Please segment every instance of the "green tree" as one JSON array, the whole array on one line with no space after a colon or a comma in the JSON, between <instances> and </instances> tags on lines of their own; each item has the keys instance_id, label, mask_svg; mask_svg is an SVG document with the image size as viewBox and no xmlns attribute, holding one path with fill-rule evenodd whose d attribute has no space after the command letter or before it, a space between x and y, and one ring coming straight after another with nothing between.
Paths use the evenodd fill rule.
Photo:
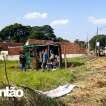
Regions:
<instances>
[{"instance_id":1,"label":"green tree","mask_svg":"<svg viewBox=\"0 0 106 106\"><path fill-rule=\"evenodd\" d=\"M44 34L42 32L38 31L31 31L30 34L29 38L34 39L42 39L43 40L48 38L45 38Z\"/></svg>"},{"instance_id":2,"label":"green tree","mask_svg":"<svg viewBox=\"0 0 106 106\"><path fill-rule=\"evenodd\" d=\"M42 29L41 27L43 34L44 32L44 36L45 36L50 40L55 40L56 38L55 33L54 35L54 31L52 27L48 25L44 25L43 27L42 25Z\"/></svg>"},{"instance_id":3,"label":"green tree","mask_svg":"<svg viewBox=\"0 0 106 106\"><path fill-rule=\"evenodd\" d=\"M32 29L30 33L30 38L43 39L49 40L53 40L57 38L56 37L53 30L51 26L47 25L46 25L39 27L40 26L36 26L32 27ZM37 34L38 34L38 35L37 36Z\"/></svg>"},{"instance_id":4,"label":"green tree","mask_svg":"<svg viewBox=\"0 0 106 106\"><path fill-rule=\"evenodd\" d=\"M30 27L28 26L24 26L20 24L14 23L16 24L8 26L1 30L0 34L0 38L5 41L6 40L17 42L25 42L27 39L29 35L30 29Z\"/></svg>"},{"instance_id":5,"label":"green tree","mask_svg":"<svg viewBox=\"0 0 106 106\"><path fill-rule=\"evenodd\" d=\"M87 44L85 41L81 41L78 39L77 39L73 42L79 45L80 47L85 48L86 48Z\"/></svg>"},{"instance_id":6,"label":"green tree","mask_svg":"<svg viewBox=\"0 0 106 106\"><path fill-rule=\"evenodd\" d=\"M58 36L57 41L60 41L58 42L64 41L64 39L60 37L59 38Z\"/></svg>"},{"instance_id":7,"label":"green tree","mask_svg":"<svg viewBox=\"0 0 106 106\"><path fill-rule=\"evenodd\" d=\"M56 40L58 42L69 42L69 41L64 39L61 37L57 37Z\"/></svg>"},{"instance_id":8,"label":"green tree","mask_svg":"<svg viewBox=\"0 0 106 106\"><path fill-rule=\"evenodd\" d=\"M100 42L100 47L105 47L106 45L106 35L95 35L94 38L93 36L89 42L91 50L94 50L96 46L96 42Z\"/></svg>"},{"instance_id":9,"label":"green tree","mask_svg":"<svg viewBox=\"0 0 106 106\"><path fill-rule=\"evenodd\" d=\"M30 26L24 26L20 24L16 23L15 24L7 26L1 30L0 35L0 41L6 41L19 42L23 42L21 43L27 42L25 41L29 38L38 39L48 40L61 41L68 41L61 38L57 38L55 34L54 33L54 29L50 26L49 25L37 26L32 27Z\"/></svg>"}]
</instances>

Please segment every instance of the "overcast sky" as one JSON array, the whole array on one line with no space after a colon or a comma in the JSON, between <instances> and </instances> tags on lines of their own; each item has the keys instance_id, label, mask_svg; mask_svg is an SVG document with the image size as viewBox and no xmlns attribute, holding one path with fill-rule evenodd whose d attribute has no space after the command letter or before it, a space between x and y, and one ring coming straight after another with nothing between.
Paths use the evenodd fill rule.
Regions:
<instances>
[{"instance_id":1,"label":"overcast sky","mask_svg":"<svg viewBox=\"0 0 106 106\"><path fill-rule=\"evenodd\" d=\"M0 29L1 29L7 25L8 25L18 22L16 23L20 23L24 25L29 25L33 26L49 24L50 25L54 28L55 33L59 38L59 36L69 40L72 41L76 39L85 40L87 39L87 35L89 39L96 31L97 25L99 28L99 33L105 32L106 28L106 0L0 0Z\"/></svg>"}]
</instances>

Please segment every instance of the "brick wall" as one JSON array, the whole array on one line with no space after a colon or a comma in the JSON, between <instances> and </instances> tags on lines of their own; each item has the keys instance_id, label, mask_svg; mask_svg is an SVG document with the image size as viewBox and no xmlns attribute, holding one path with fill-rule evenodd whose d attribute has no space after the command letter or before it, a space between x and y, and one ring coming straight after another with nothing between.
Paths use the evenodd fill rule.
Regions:
<instances>
[{"instance_id":1,"label":"brick wall","mask_svg":"<svg viewBox=\"0 0 106 106\"><path fill-rule=\"evenodd\" d=\"M84 48L82 48L78 45L74 43L60 43L62 51L62 53L63 55L66 51L66 54L85 54L86 53L86 49Z\"/></svg>"},{"instance_id":2,"label":"brick wall","mask_svg":"<svg viewBox=\"0 0 106 106\"><path fill-rule=\"evenodd\" d=\"M22 50L23 50L22 46L17 46L13 47L8 47L8 54L11 55L19 55Z\"/></svg>"},{"instance_id":3,"label":"brick wall","mask_svg":"<svg viewBox=\"0 0 106 106\"><path fill-rule=\"evenodd\" d=\"M67 55L68 54L85 54L86 53L86 49L84 48L78 47L80 46L74 43L68 42L58 42L61 46L62 53L63 55L65 51ZM19 55L22 50L22 44L18 43L1 43L1 46L8 50L9 55ZM47 40L30 40L30 42L29 40L30 44L37 44L40 45L38 44L43 45L53 43L53 41ZM56 43L55 41L54 43Z\"/></svg>"}]
</instances>

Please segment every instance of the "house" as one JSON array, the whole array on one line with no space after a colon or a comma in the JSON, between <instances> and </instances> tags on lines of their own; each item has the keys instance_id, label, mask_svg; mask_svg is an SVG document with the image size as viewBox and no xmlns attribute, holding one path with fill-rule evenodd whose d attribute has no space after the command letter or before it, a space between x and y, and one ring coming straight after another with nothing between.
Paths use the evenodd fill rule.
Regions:
<instances>
[{"instance_id":1,"label":"house","mask_svg":"<svg viewBox=\"0 0 106 106\"><path fill-rule=\"evenodd\" d=\"M7 42L0 42L0 60L3 60L3 55L6 55L7 56L7 60L19 60L19 55L22 50L23 46L23 44L21 43Z\"/></svg>"},{"instance_id":2,"label":"house","mask_svg":"<svg viewBox=\"0 0 106 106\"><path fill-rule=\"evenodd\" d=\"M0 51L8 51L8 55L19 55L20 51L22 51L22 47L24 45L21 43L7 42L0 42Z\"/></svg>"}]
</instances>

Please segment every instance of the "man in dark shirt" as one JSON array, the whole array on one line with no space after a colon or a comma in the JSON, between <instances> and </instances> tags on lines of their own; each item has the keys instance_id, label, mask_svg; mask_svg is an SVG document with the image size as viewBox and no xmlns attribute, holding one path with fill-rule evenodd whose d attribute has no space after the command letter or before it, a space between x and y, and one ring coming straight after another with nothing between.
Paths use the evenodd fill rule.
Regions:
<instances>
[{"instance_id":1,"label":"man in dark shirt","mask_svg":"<svg viewBox=\"0 0 106 106\"><path fill-rule=\"evenodd\" d=\"M21 52L19 57L21 68L22 70L26 71L26 60L25 53Z\"/></svg>"}]
</instances>

